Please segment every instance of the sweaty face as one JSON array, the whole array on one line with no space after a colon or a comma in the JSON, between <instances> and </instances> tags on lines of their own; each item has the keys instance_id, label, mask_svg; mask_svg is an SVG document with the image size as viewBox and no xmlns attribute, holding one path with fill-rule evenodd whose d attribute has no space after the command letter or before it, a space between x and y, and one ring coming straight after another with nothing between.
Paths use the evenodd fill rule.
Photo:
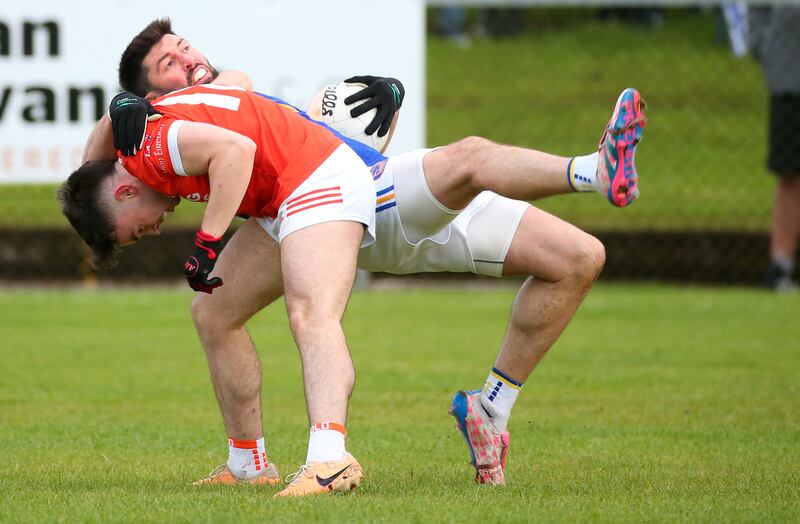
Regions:
<instances>
[{"instance_id":1,"label":"sweaty face","mask_svg":"<svg viewBox=\"0 0 800 524\"><path fill-rule=\"evenodd\" d=\"M119 201L115 214L115 225L116 243L121 246L130 245L147 236L157 236L161 234L161 225L164 221L167 213L172 213L180 201L179 197L168 197L146 188L142 188L132 196L123 196Z\"/></svg>"},{"instance_id":2,"label":"sweaty face","mask_svg":"<svg viewBox=\"0 0 800 524\"><path fill-rule=\"evenodd\" d=\"M179 89L194 85L210 83L218 76L218 72L209 64L207 59L185 39L173 34L168 34L163 36L159 43L153 46L142 62L142 66L147 72L147 78L157 96Z\"/></svg>"}]
</instances>

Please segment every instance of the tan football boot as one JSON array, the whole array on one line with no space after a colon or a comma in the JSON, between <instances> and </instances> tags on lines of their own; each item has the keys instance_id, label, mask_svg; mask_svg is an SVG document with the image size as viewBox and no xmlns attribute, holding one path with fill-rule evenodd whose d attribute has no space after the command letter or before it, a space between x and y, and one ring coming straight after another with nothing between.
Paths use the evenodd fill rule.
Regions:
<instances>
[{"instance_id":1,"label":"tan football boot","mask_svg":"<svg viewBox=\"0 0 800 524\"><path fill-rule=\"evenodd\" d=\"M285 480L290 483L286 488L274 495L275 497L316 495L337 492L349 492L355 489L361 482L364 476L361 466L353 456L347 453L341 461L313 462L303 465L298 472L288 476Z\"/></svg>"},{"instance_id":2,"label":"tan football boot","mask_svg":"<svg viewBox=\"0 0 800 524\"><path fill-rule=\"evenodd\" d=\"M227 464L222 464L213 470L207 478L192 483L196 486L205 485L232 485L239 484L262 485L278 485L281 481L280 476L274 464L268 464L256 477L246 480L235 477L231 471Z\"/></svg>"}]
</instances>

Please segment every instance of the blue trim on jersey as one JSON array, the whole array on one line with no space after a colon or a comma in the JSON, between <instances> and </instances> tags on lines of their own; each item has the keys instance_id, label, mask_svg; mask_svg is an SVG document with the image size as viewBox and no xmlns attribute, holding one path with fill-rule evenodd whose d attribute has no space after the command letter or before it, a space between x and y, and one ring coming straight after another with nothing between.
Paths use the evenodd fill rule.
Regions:
<instances>
[{"instance_id":1,"label":"blue trim on jersey","mask_svg":"<svg viewBox=\"0 0 800 524\"><path fill-rule=\"evenodd\" d=\"M308 120L327 129L341 140L353 150L362 160L368 166L372 166L377 163L389 159L378 151L356 140L347 137L338 132L323 122L315 120L308 116L306 112L279 98L253 91L255 93L276 103L290 107L297 111L299 114Z\"/></svg>"},{"instance_id":2,"label":"blue trim on jersey","mask_svg":"<svg viewBox=\"0 0 800 524\"><path fill-rule=\"evenodd\" d=\"M379 212L389 209L396 206L396 202L391 202L376 208L376 213Z\"/></svg>"},{"instance_id":3,"label":"blue trim on jersey","mask_svg":"<svg viewBox=\"0 0 800 524\"><path fill-rule=\"evenodd\" d=\"M392 185L390 186L377 192L376 195L378 197L383 195L389 192L394 190L394 185Z\"/></svg>"}]
</instances>

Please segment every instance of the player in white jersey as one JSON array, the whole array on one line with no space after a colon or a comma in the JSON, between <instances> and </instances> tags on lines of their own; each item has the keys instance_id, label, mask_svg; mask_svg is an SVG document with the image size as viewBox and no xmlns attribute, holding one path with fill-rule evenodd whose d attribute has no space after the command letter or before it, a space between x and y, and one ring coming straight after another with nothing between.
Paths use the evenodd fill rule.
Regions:
<instances>
[{"instance_id":1,"label":"player in white jersey","mask_svg":"<svg viewBox=\"0 0 800 524\"><path fill-rule=\"evenodd\" d=\"M432 271L462 271L494 276L529 275L516 297L506 335L483 392L461 391L455 396L451 409L467 442L478 483L504 484L505 456L508 444L507 421L521 385L559 336L603 267L604 249L599 241L569 224L530 205L525 201L578 191L596 191L606 195L614 205L625 206L639 196L633 155L645 123L642 100L634 89L624 91L603 136L600 152L568 159L521 148L500 145L475 136L435 150L422 150L394 157L371 166L377 194L377 241L359 254L359 267L375 271L406 273ZM192 316L207 354L217 397L231 441L264 442L260 408L261 372L258 357L244 324L257 312L280 297L284 288L279 269L280 251L273 233L252 218L238 230L221 254L214 273L226 283L212 295L199 294L192 303ZM344 455L342 428L312 428L306 466L285 491L292 496L324 491L314 480L317 471L330 471ZM260 481L265 477L231 444L228 465L211 475L205 482ZM181 54L170 34L165 34L151 48L173 55L180 64ZM156 89L161 72L149 66L149 50L140 64L152 87ZM306 398L325 393L306 382ZM188 61L180 65L190 74L202 66ZM86 151L103 150L97 140ZM351 389L353 376L343 378Z\"/></svg>"}]
</instances>

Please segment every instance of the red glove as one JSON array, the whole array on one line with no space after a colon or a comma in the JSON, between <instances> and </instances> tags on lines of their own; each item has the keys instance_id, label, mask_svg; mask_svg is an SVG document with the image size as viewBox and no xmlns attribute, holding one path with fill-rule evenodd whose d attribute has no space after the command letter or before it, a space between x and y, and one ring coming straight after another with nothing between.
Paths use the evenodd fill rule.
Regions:
<instances>
[{"instance_id":1,"label":"red glove","mask_svg":"<svg viewBox=\"0 0 800 524\"><path fill-rule=\"evenodd\" d=\"M216 238L200 230L195 237L195 244L196 248L193 254L189 256L185 263L184 269L190 287L194 290L211 294L214 289L223 285L222 279L218 277L209 278L209 274L213 271L216 261L222 248L222 237Z\"/></svg>"}]
</instances>

